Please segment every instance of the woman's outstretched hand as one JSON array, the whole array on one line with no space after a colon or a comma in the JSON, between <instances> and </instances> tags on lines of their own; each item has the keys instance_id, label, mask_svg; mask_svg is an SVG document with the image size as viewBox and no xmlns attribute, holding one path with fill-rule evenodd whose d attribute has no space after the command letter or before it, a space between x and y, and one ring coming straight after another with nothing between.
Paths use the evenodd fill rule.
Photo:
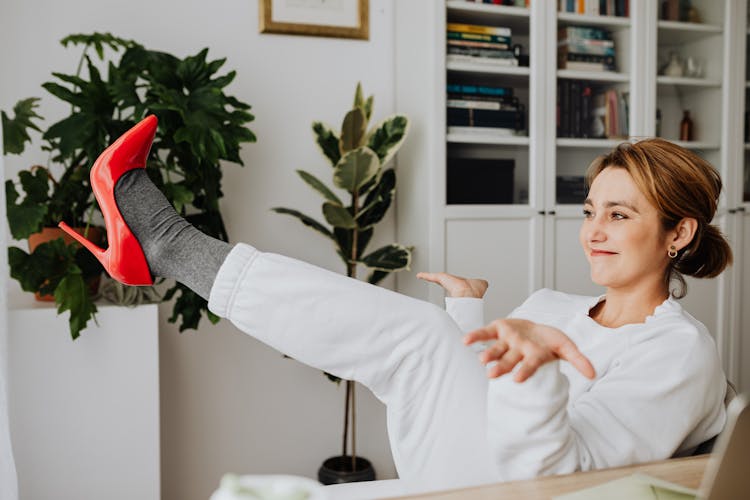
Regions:
<instances>
[{"instance_id":1,"label":"woman's outstretched hand","mask_svg":"<svg viewBox=\"0 0 750 500\"><path fill-rule=\"evenodd\" d=\"M458 297L479 298L483 297L488 287L488 281L481 279L465 278L445 273L435 273L421 272L417 274L417 278L433 283L437 284L443 287L448 297Z\"/></svg>"},{"instance_id":2,"label":"woman's outstretched hand","mask_svg":"<svg viewBox=\"0 0 750 500\"><path fill-rule=\"evenodd\" d=\"M589 379L594 379L595 371L590 361L578 349L574 342L559 329L525 320L517 319L503 319L495 321L484 327L466 334L463 342L468 345L477 342L496 341L480 354L480 361L485 365L491 362L498 362L488 370L488 377L495 378L512 371L517 364L522 364L513 377L516 382L523 382L534 374L543 364L559 359L563 359L569 362L581 373Z\"/></svg>"}]
</instances>

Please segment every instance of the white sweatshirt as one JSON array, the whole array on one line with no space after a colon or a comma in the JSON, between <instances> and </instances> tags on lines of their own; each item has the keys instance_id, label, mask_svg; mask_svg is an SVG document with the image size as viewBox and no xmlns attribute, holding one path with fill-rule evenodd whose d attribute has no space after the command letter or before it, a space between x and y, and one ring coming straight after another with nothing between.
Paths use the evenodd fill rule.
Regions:
<instances>
[{"instance_id":1,"label":"white sweatshirt","mask_svg":"<svg viewBox=\"0 0 750 500\"><path fill-rule=\"evenodd\" d=\"M685 312L677 301L669 297L642 323L607 329L591 319L587 312L602 298L577 296L545 289L532 294L511 316L555 327L567 334L592 363L596 371L595 380L588 380L566 361L545 364L525 383L515 383L510 374L491 381L488 391L488 434L496 463L503 479L517 479L624 465L668 458L676 454L689 454L697 445L722 431L726 417L723 403L726 383L715 344L704 325ZM481 299L450 299L446 300L447 310L464 332L484 325Z\"/></svg>"}]
</instances>

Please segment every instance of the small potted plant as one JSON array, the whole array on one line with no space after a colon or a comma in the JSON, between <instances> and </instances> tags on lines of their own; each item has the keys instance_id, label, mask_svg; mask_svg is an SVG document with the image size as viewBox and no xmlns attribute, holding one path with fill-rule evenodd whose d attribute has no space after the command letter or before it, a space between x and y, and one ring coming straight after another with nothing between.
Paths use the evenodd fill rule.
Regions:
<instances>
[{"instance_id":1,"label":"small potted plant","mask_svg":"<svg viewBox=\"0 0 750 500\"><path fill-rule=\"evenodd\" d=\"M41 85L49 93L70 105L70 114L44 129L39 125L41 118L37 113L38 98L23 99L15 105L12 116L2 111L4 154L21 154L32 140L30 133L40 132L44 150L49 152L50 166L34 166L6 182L7 215L12 235L17 240L29 239L32 243L39 233L48 233L61 221L90 234L102 217L89 185L89 170L97 156L115 139L148 114L155 114L159 119L159 128L146 166L149 176L185 218L205 233L224 240L228 239L218 203L221 197L222 161L242 165L239 153L240 143L256 141L246 124L253 120L249 105L225 94L224 89L235 77L235 71L217 75L226 59L206 60L208 49L182 59L106 33L76 34L62 39L61 44L83 47L81 57L75 74L53 73L54 80ZM11 273L25 291L52 296L60 313L70 310L70 333L75 340L95 314L94 289L102 268L88 252L53 235L51 240L34 245L29 252L17 247L8 248ZM164 300L175 299L171 323L181 319L180 331L196 327L204 312L213 323L219 319L208 311L206 301L178 282L165 293ZM112 53L118 60L105 57L105 51Z\"/></svg>"},{"instance_id":2,"label":"small potted plant","mask_svg":"<svg viewBox=\"0 0 750 500\"><path fill-rule=\"evenodd\" d=\"M408 119L402 115L393 115L367 130L373 107L373 95L364 100L361 85L357 84L353 106L343 119L340 133L320 122L313 123L312 128L319 148L332 167L334 189L330 188L310 173L302 170L296 171L302 180L323 197L322 214L329 226L294 209L277 207L272 210L278 213L291 215L330 240L344 264L348 277L357 278L359 268L367 271L366 281L378 285L389 273L409 269L412 249L395 243L367 252L376 225L382 220L391 204L395 192L396 182L395 168L387 166L405 139L408 128ZM325 460L319 471L319 481L326 484L371 480L375 479L375 472L369 461L356 455L356 414L354 381L346 381L344 432L342 455ZM336 194L337 190L346 193L346 202ZM351 429L351 452L347 450L350 425ZM341 380L330 374L325 374L337 384Z\"/></svg>"}]
</instances>

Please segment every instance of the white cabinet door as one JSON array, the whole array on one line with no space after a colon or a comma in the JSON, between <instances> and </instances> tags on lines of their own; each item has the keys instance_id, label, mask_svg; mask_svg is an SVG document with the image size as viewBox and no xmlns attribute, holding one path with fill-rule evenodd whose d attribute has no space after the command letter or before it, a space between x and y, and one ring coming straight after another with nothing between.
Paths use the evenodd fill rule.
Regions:
<instances>
[{"instance_id":1,"label":"white cabinet door","mask_svg":"<svg viewBox=\"0 0 750 500\"><path fill-rule=\"evenodd\" d=\"M739 304L740 314L740 330L738 333L740 337L740 344L741 358L739 368L739 390L742 392L750 391L750 304L747 297L750 297L750 264L747 259L750 254L750 214L744 213L742 216L742 237L741 246L734 247L737 254L735 260L741 267L739 276L741 277L740 292L740 296L735 298L735 300L744 301Z\"/></svg>"},{"instance_id":2,"label":"white cabinet door","mask_svg":"<svg viewBox=\"0 0 750 500\"><path fill-rule=\"evenodd\" d=\"M542 249L541 217L493 220L472 219L468 220L449 220L446 224L446 269L449 273L470 277L482 277L490 282L485 303L485 320L489 322L493 319L507 316L511 311L522 303L539 284L536 262L538 258L537 249Z\"/></svg>"},{"instance_id":3,"label":"white cabinet door","mask_svg":"<svg viewBox=\"0 0 750 500\"><path fill-rule=\"evenodd\" d=\"M590 278L590 267L579 242L579 231L583 216L566 216L556 215L546 217L547 230L546 234L547 250L546 263L545 286L557 290L569 293L593 296L599 296L605 292L604 288L594 284Z\"/></svg>"},{"instance_id":4,"label":"white cabinet door","mask_svg":"<svg viewBox=\"0 0 750 500\"><path fill-rule=\"evenodd\" d=\"M679 301L684 309L705 325L717 342L724 366L725 373L729 374L730 363L728 358L731 332L730 303L734 298L729 296L729 281L731 281L731 268L718 277L711 279L702 279L686 278L687 286L687 296ZM719 226L723 234L731 234L729 226L732 222L731 215L724 214L716 217L713 223Z\"/></svg>"}]
</instances>

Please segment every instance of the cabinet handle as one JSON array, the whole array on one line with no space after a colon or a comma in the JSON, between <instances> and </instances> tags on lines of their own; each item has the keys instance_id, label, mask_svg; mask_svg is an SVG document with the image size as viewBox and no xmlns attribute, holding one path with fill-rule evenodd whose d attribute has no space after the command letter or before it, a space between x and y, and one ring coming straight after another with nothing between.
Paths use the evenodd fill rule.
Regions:
<instances>
[{"instance_id":1,"label":"cabinet handle","mask_svg":"<svg viewBox=\"0 0 750 500\"><path fill-rule=\"evenodd\" d=\"M737 209L729 209L728 212L730 214L734 214L739 210Z\"/></svg>"},{"instance_id":2,"label":"cabinet handle","mask_svg":"<svg viewBox=\"0 0 750 500\"><path fill-rule=\"evenodd\" d=\"M545 211L542 210L537 213L540 215L545 215Z\"/></svg>"},{"instance_id":3,"label":"cabinet handle","mask_svg":"<svg viewBox=\"0 0 750 500\"><path fill-rule=\"evenodd\" d=\"M737 210L739 212L744 212L742 213L746 212L746 207L742 206L740 207L738 207Z\"/></svg>"},{"instance_id":4,"label":"cabinet handle","mask_svg":"<svg viewBox=\"0 0 750 500\"><path fill-rule=\"evenodd\" d=\"M552 210L554 211L549 211L548 214L551 215L556 215L556 211Z\"/></svg>"}]
</instances>

